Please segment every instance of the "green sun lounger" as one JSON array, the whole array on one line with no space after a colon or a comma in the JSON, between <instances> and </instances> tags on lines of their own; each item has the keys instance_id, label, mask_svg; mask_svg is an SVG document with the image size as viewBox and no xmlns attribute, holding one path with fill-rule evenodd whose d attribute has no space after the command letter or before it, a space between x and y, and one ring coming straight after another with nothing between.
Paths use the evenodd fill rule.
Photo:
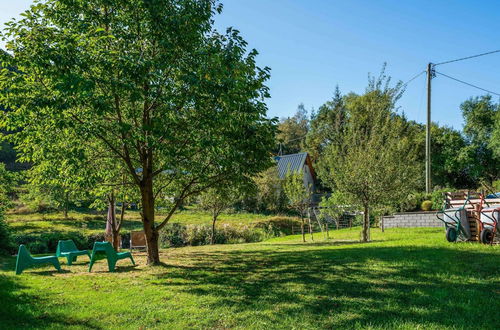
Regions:
<instances>
[{"instance_id":1,"label":"green sun lounger","mask_svg":"<svg viewBox=\"0 0 500 330\"><path fill-rule=\"evenodd\" d=\"M72 240L60 240L57 247L56 254L57 258L64 257L67 259L67 263L68 265L72 265L72 263L76 261L78 256L87 255L90 259L90 254L88 250L78 250L78 249L75 244Z\"/></svg>"},{"instance_id":2,"label":"green sun lounger","mask_svg":"<svg viewBox=\"0 0 500 330\"><path fill-rule=\"evenodd\" d=\"M16 263L16 270L15 268L16 275L20 275L25 269L32 267L35 265L44 264L51 264L59 271L61 270L59 261L56 256L36 257L32 257L29 251L24 245L20 245L19 248Z\"/></svg>"},{"instance_id":3,"label":"green sun lounger","mask_svg":"<svg viewBox=\"0 0 500 330\"><path fill-rule=\"evenodd\" d=\"M135 263L132 256L130 252L116 252L112 246L110 242L95 242L92 252L89 268L90 273L92 268L96 260L96 253L104 253L108 262L108 268L110 272L114 272L116 264L118 260L129 258L135 267Z\"/></svg>"}]
</instances>

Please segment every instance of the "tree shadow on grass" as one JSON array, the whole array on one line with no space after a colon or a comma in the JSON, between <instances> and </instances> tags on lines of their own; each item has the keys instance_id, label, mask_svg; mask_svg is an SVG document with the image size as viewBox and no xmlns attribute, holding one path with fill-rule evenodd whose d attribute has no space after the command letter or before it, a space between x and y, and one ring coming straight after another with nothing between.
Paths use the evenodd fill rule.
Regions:
<instances>
[{"instance_id":1,"label":"tree shadow on grass","mask_svg":"<svg viewBox=\"0 0 500 330\"><path fill-rule=\"evenodd\" d=\"M62 268L61 269L60 271L56 270L57 269L51 270L46 270L40 271L33 267L23 271L23 274L28 273L32 275L41 276L54 276L58 274L70 274L71 272L70 270Z\"/></svg>"},{"instance_id":2,"label":"tree shadow on grass","mask_svg":"<svg viewBox=\"0 0 500 330\"><path fill-rule=\"evenodd\" d=\"M382 240L374 240L367 242L361 242L358 240L337 240L333 241L309 241L305 242L281 243L276 242L265 243L262 244L267 246L284 247L291 247L295 246L306 247L329 247L345 245L353 245L355 244L360 246L365 244L367 245L379 242L382 242Z\"/></svg>"},{"instance_id":3,"label":"tree shadow on grass","mask_svg":"<svg viewBox=\"0 0 500 330\"><path fill-rule=\"evenodd\" d=\"M0 329L22 329L47 328L62 329L71 326L77 326L90 329L102 329L92 320L86 320L78 319L70 315L65 315L54 313L50 313L44 307L47 301L45 293L39 292L34 294L29 291L29 287L23 285L21 280L13 276L0 274L0 299L2 306L0 309ZM53 275L52 272L40 272L35 275ZM2 269L6 266L2 261Z\"/></svg>"},{"instance_id":4,"label":"tree shadow on grass","mask_svg":"<svg viewBox=\"0 0 500 330\"><path fill-rule=\"evenodd\" d=\"M113 273L123 273L138 272L142 272L143 270L137 267L139 266L136 265L117 265ZM107 264L104 266L100 268L102 269L96 269L94 267L90 273L97 274L110 273Z\"/></svg>"},{"instance_id":5,"label":"tree shadow on grass","mask_svg":"<svg viewBox=\"0 0 500 330\"><path fill-rule=\"evenodd\" d=\"M315 320L316 327L347 327L362 326L394 327L402 324L430 324L436 327L467 328L493 328L500 323L497 314L486 318L481 316L483 306L490 306L494 311L500 308L498 299L494 294L494 288L499 286L500 269L498 265L498 254L492 253L459 251L447 248L383 247L373 247L368 244L355 248L329 249L319 244L311 249L311 243L306 250L287 251L270 249L249 251L209 251L190 254L192 264L188 266L171 265L168 271L158 274L156 284L167 287L174 286L179 290L202 297L216 296L213 308L232 308L239 312L255 313L272 324L283 321L283 315L293 318L297 315Z\"/></svg>"},{"instance_id":6,"label":"tree shadow on grass","mask_svg":"<svg viewBox=\"0 0 500 330\"><path fill-rule=\"evenodd\" d=\"M54 267L47 264L34 265L24 270L20 276L27 273L34 275L51 276L58 274L63 274L70 273L70 270L64 268L65 264L61 262L61 268L59 271L54 268L47 270L47 267ZM6 272L10 275L15 275L16 257L12 256L10 257L5 257L1 258L0 267L0 271Z\"/></svg>"}]
</instances>

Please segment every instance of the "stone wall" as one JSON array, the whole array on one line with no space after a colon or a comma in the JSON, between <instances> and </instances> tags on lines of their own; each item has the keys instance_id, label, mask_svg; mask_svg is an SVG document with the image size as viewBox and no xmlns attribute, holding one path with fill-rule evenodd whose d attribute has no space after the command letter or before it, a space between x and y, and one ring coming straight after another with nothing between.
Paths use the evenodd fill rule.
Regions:
<instances>
[{"instance_id":1,"label":"stone wall","mask_svg":"<svg viewBox=\"0 0 500 330\"><path fill-rule=\"evenodd\" d=\"M444 226L442 222L436 218L436 212L409 212L405 213L397 213L391 216L383 216L383 224L384 228L410 227L439 227Z\"/></svg>"}]
</instances>

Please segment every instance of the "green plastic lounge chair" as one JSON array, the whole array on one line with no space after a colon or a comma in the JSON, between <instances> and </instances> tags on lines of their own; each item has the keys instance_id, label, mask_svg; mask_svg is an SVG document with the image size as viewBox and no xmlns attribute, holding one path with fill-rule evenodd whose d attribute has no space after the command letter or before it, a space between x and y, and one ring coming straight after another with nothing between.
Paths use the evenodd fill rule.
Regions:
<instances>
[{"instance_id":1,"label":"green plastic lounge chair","mask_svg":"<svg viewBox=\"0 0 500 330\"><path fill-rule=\"evenodd\" d=\"M42 264L51 264L59 271L61 270L59 261L56 256L36 257L32 257L29 251L24 245L20 245L19 247L16 264L16 275L20 275L24 270L35 265Z\"/></svg>"},{"instance_id":2,"label":"green plastic lounge chair","mask_svg":"<svg viewBox=\"0 0 500 330\"><path fill-rule=\"evenodd\" d=\"M78 249L75 244L72 240L59 240L57 248L56 255L58 258L63 257L67 258L67 264L70 265L77 260L77 257L83 255L87 255L90 259L90 253L86 250L78 250Z\"/></svg>"},{"instance_id":3,"label":"green plastic lounge chair","mask_svg":"<svg viewBox=\"0 0 500 330\"><path fill-rule=\"evenodd\" d=\"M96 260L96 254L100 252L105 252L108 263L108 268L111 273L115 270L116 262L121 259L130 258L130 259L135 267L135 263L132 256L130 252L122 252L120 253L115 251L110 242L95 242L92 252L89 268L89 272L91 271L92 267Z\"/></svg>"}]
</instances>

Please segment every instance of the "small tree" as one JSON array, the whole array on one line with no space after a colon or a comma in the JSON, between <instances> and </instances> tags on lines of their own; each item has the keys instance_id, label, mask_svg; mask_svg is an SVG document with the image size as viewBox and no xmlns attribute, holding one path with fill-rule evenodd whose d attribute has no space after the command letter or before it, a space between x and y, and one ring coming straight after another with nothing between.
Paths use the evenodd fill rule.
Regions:
<instances>
[{"instance_id":1,"label":"small tree","mask_svg":"<svg viewBox=\"0 0 500 330\"><path fill-rule=\"evenodd\" d=\"M349 204L349 199L344 196L343 194L338 191L334 191L329 197L323 197L320 203L321 208L321 213L328 217L332 218L335 222L337 230L339 229L340 223L341 218L347 213L351 213L355 211L355 208Z\"/></svg>"},{"instance_id":2,"label":"small tree","mask_svg":"<svg viewBox=\"0 0 500 330\"><path fill-rule=\"evenodd\" d=\"M366 242L369 238L370 216L370 211L390 205L396 204L403 199L412 191L417 188L421 175L418 164L416 147L407 131L407 123L404 117L398 116L395 112L395 104L401 95L401 83L389 88L390 79L382 73L378 79L370 78L369 85L364 95L351 95L346 99L347 119L338 144L330 144L326 149L323 157L319 165L319 174L324 184L341 194L349 205L360 207L364 214L363 221L362 240Z\"/></svg>"},{"instance_id":3,"label":"small tree","mask_svg":"<svg viewBox=\"0 0 500 330\"><path fill-rule=\"evenodd\" d=\"M257 208L261 211L276 213L282 212L286 210L287 204L286 195L283 190L282 183L277 173L278 171L277 166L273 166L255 176L253 180L255 185L255 192Z\"/></svg>"},{"instance_id":4,"label":"small tree","mask_svg":"<svg viewBox=\"0 0 500 330\"><path fill-rule=\"evenodd\" d=\"M303 242L305 242L305 231L304 233L305 217L307 216L311 201L312 191L311 187L306 187L304 181L303 174L299 172L289 172L286 177L283 184L283 188L289 202L289 206L293 209L299 213L301 220L301 230L302 234ZM309 229L312 240L313 238L310 217L308 217Z\"/></svg>"},{"instance_id":5,"label":"small tree","mask_svg":"<svg viewBox=\"0 0 500 330\"><path fill-rule=\"evenodd\" d=\"M222 187L215 187L208 190L201 194L199 200L199 205L202 209L211 213L212 219L212 229L210 241L211 245L215 244L216 222L220 214L227 209L237 202L239 195L238 190L232 186L226 186Z\"/></svg>"}]
</instances>

